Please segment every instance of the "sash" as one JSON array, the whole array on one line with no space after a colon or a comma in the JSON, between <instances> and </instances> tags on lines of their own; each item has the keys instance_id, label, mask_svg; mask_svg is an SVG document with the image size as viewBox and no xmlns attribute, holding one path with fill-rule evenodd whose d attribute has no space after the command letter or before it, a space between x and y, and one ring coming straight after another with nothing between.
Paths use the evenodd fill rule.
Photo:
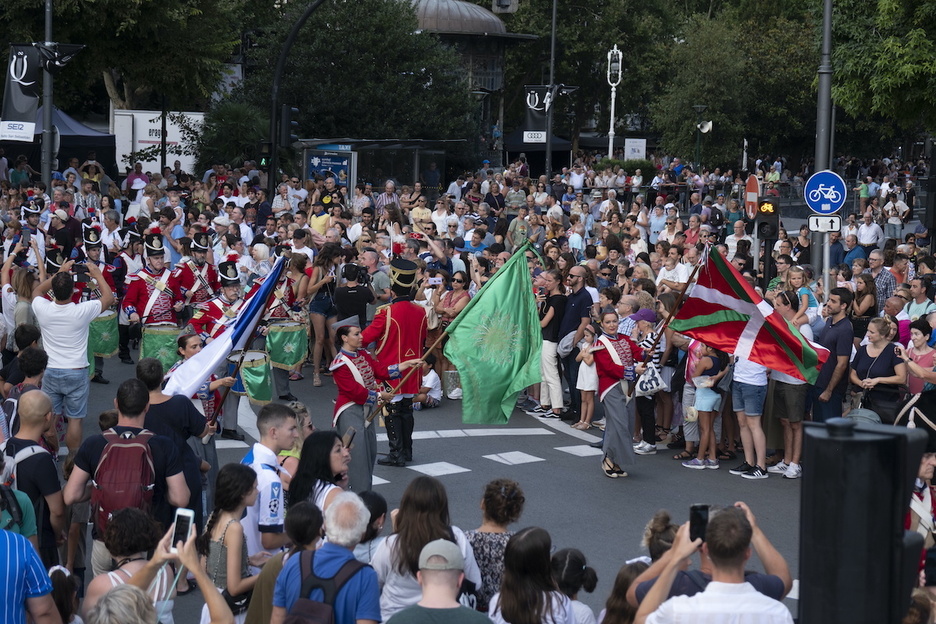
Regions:
<instances>
[{"instance_id":1,"label":"sash","mask_svg":"<svg viewBox=\"0 0 936 624\"><path fill-rule=\"evenodd\" d=\"M615 365L624 367L623 362L613 342L603 334L597 338L597 342L600 342L607 352ZM624 394L626 403L631 400L631 390L629 382L622 378L619 382L621 389ZM599 398L603 400L605 395L614 387L614 383L603 392Z\"/></svg>"},{"instance_id":2,"label":"sash","mask_svg":"<svg viewBox=\"0 0 936 624\"><path fill-rule=\"evenodd\" d=\"M932 513L932 495L930 487L928 485L924 487L922 494L923 496L921 500L915 496L911 496L910 507L913 512L919 517L919 522L916 528L916 532L920 534L926 540L936 528Z\"/></svg>"},{"instance_id":3,"label":"sash","mask_svg":"<svg viewBox=\"0 0 936 624\"><path fill-rule=\"evenodd\" d=\"M342 366L347 366L353 377L362 387L367 388L365 381L361 373L357 367L349 357L343 353L339 352L339 354L330 366L328 370L333 371ZM347 409L356 404L350 401L336 407L331 426L336 427L340 415Z\"/></svg>"},{"instance_id":4,"label":"sash","mask_svg":"<svg viewBox=\"0 0 936 624\"><path fill-rule=\"evenodd\" d=\"M152 278L145 270L142 274L138 274L144 281L153 286L154 290L150 295L141 318L141 321L145 323L145 319L148 318L152 309L159 297L164 292L172 293L166 288L166 283L170 275L170 271L165 267L163 272L160 276L158 280Z\"/></svg>"},{"instance_id":5,"label":"sash","mask_svg":"<svg viewBox=\"0 0 936 624\"><path fill-rule=\"evenodd\" d=\"M238 312L244 303L244 299L242 297L225 309L224 305L219 300L215 300L215 304L221 309L222 314L209 333L210 338L216 337L217 333L224 330L229 323L236 317Z\"/></svg>"},{"instance_id":6,"label":"sash","mask_svg":"<svg viewBox=\"0 0 936 624\"><path fill-rule=\"evenodd\" d=\"M195 293L203 286L207 289L211 289L205 277L208 269L208 265L207 263L203 266L201 271L199 271L193 261L188 261L186 264L196 277L196 281L192 288L186 295L186 304L190 303Z\"/></svg>"}]
</instances>

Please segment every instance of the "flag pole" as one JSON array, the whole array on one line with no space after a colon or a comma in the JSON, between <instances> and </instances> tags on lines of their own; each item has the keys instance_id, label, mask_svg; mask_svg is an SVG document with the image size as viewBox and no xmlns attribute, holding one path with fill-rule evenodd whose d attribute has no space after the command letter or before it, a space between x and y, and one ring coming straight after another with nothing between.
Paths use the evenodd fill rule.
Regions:
<instances>
[{"instance_id":1,"label":"flag pole","mask_svg":"<svg viewBox=\"0 0 936 624\"><path fill-rule=\"evenodd\" d=\"M384 404L382 401L378 400L374 408L365 420L365 428L371 425L377 414L382 408ZM424 355L418 359L419 361L424 362L426 356L434 350L448 334L447 331L443 331L433 344L426 350ZM406 374L398 381L397 386L402 386L417 369L415 366L408 370Z\"/></svg>"},{"instance_id":2,"label":"flag pole","mask_svg":"<svg viewBox=\"0 0 936 624\"><path fill-rule=\"evenodd\" d=\"M674 317L696 275L703 264L709 261L709 254L706 253L705 258L696 264L692 272L687 280L685 288L680 290L675 303L673 312L669 313L650 348L645 353L644 362L649 361L670 322Z\"/></svg>"}]
</instances>

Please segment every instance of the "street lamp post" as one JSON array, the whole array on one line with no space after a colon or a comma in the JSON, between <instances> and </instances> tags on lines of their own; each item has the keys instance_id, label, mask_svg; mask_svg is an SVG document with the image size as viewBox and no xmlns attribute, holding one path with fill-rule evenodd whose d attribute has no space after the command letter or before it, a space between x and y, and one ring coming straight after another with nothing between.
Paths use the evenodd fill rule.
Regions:
<instances>
[{"instance_id":1,"label":"street lamp post","mask_svg":"<svg viewBox=\"0 0 936 624\"><path fill-rule=\"evenodd\" d=\"M698 104L693 106L693 108L697 113L696 136L695 159L694 169L696 173L700 173L701 165L701 125L703 121L702 115L707 108L707 105Z\"/></svg>"},{"instance_id":2,"label":"street lamp post","mask_svg":"<svg viewBox=\"0 0 936 624\"><path fill-rule=\"evenodd\" d=\"M607 80L611 90L610 118L608 158L613 158L614 151L615 123L615 111L616 89L617 85L620 84L622 76L622 53L616 44L608 53L608 61Z\"/></svg>"}]
</instances>

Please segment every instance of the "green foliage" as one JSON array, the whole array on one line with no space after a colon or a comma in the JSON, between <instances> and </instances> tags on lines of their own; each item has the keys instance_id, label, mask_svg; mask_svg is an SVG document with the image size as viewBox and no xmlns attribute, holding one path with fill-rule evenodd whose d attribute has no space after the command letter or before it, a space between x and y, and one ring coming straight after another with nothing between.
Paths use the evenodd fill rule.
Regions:
<instances>
[{"instance_id":1,"label":"green foliage","mask_svg":"<svg viewBox=\"0 0 936 624\"><path fill-rule=\"evenodd\" d=\"M201 129L183 128L183 135L194 149L200 171L215 163L239 163L249 159L259 159L260 144L269 132L269 118L265 111L245 103L225 100L212 107L206 114Z\"/></svg>"},{"instance_id":2,"label":"green foliage","mask_svg":"<svg viewBox=\"0 0 936 624\"><path fill-rule=\"evenodd\" d=\"M654 164L649 160L629 160L625 161L617 159L602 158L595 168L596 171L602 170L609 167L613 168L618 167L631 174L639 169L642 173L654 171Z\"/></svg>"},{"instance_id":3,"label":"green foliage","mask_svg":"<svg viewBox=\"0 0 936 624\"><path fill-rule=\"evenodd\" d=\"M768 151L799 155L811 149L815 126L815 91L809 87L815 72L814 50L802 42L802 31L812 32L808 22L779 17L764 21L728 10L717 19L693 18L681 41L673 45L667 65L674 69L670 79L652 105L653 127L660 132L664 150L671 154L694 155L698 117L692 105L700 104L708 106L702 117L713 122L713 131L702 136L702 162L711 167L718 165L735 166L741 154L743 139L749 139L749 152Z\"/></svg>"},{"instance_id":4,"label":"green foliage","mask_svg":"<svg viewBox=\"0 0 936 624\"><path fill-rule=\"evenodd\" d=\"M158 107L164 97L168 108L189 109L212 94L240 40L241 25L238 21L245 0L57 0L54 4L54 40L65 43L81 43L87 46L56 78L57 101L78 102L93 85L104 82L109 96L117 108L133 108L152 104L153 97ZM0 41L40 41L44 39L42 3L35 0L4 0L0 5Z\"/></svg>"},{"instance_id":5,"label":"green foliage","mask_svg":"<svg viewBox=\"0 0 936 624\"><path fill-rule=\"evenodd\" d=\"M283 79L280 102L298 107L299 133L300 137L421 138L426 139L467 138L466 129L478 108L468 91L465 71L455 51L443 45L432 35L419 32L414 9L407 0L357 0L353 2L326 2L318 9L302 29L289 55ZM274 68L283 41L304 6L289 3L285 14L268 28L252 61L265 68ZM269 109L272 71L250 72L236 98L259 108Z\"/></svg>"},{"instance_id":6,"label":"green foliage","mask_svg":"<svg viewBox=\"0 0 936 624\"><path fill-rule=\"evenodd\" d=\"M852 115L865 117L868 113L882 115L893 120L903 129L936 131L936 16L936 0L878 0L870 3L853 0L836 0L833 21L833 64L834 68L833 99Z\"/></svg>"}]
</instances>

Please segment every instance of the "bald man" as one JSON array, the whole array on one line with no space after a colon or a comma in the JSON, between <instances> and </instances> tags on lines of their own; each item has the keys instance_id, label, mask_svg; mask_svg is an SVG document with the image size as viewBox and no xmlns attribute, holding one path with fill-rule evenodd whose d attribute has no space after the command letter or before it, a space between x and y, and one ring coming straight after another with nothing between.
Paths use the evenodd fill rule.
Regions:
<instances>
[{"instance_id":1,"label":"bald man","mask_svg":"<svg viewBox=\"0 0 936 624\"><path fill-rule=\"evenodd\" d=\"M36 389L27 392L20 396L16 415L19 426L17 433L9 441L6 453L13 456L14 460L7 459L8 464L15 462L16 488L29 496L35 506L38 528L39 554L46 568L59 564L58 543L65 539L66 528L64 500L57 469L51 453L41 443L45 434L52 429L52 401L43 391Z\"/></svg>"},{"instance_id":2,"label":"bald man","mask_svg":"<svg viewBox=\"0 0 936 624\"><path fill-rule=\"evenodd\" d=\"M881 315L892 317L897 320L898 334L897 339L901 345L908 345L910 338L910 328L911 320L904 308L905 301L896 295L885 300L884 306Z\"/></svg>"}]
</instances>

